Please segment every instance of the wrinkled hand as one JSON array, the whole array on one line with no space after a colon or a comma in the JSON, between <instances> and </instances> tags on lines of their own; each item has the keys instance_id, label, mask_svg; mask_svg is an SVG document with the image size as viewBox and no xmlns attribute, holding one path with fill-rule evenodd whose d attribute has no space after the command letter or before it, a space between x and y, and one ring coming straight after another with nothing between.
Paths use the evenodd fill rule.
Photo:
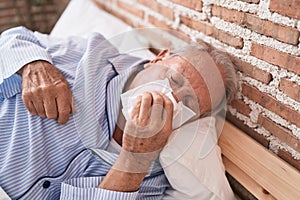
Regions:
<instances>
[{"instance_id":1,"label":"wrinkled hand","mask_svg":"<svg viewBox=\"0 0 300 200\"><path fill-rule=\"evenodd\" d=\"M155 153L152 159L156 159L156 156L158 156L158 152L166 145L168 138L172 131L173 104L169 98L163 94L156 92L152 92L150 93L146 93L141 96L139 96L133 109L131 113L130 120L127 121L125 126L123 139L123 143L122 147L124 151L135 153Z\"/></svg>"},{"instance_id":2,"label":"wrinkled hand","mask_svg":"<svg viewBox=\"0 0 300 200\"><path fill-rule=\"evenodd\" d=\"M122 144L122 149L119 156L112 169L121 172L132 174L142 174L146 175L151 164L158 156L161 149L165 146L172 130L173 104L170 99L163 94L156 92L152 92L150 93L146 93L138 97L134 107L131 113L130 119L127 121L124 130Z\"/></svg>"},{"instance_id":3,"label":"wrinkled hand","mask_svg":"<svg viewBox=\"0 0 300 200\"><path fill-rule=\"evenodd\" d=\"M35 61L28 64L23 67L20 72L22 76L22 98L26 107L32 115L38 115L43 118L58 119L58 123L63 124L67 122L69 118L69 114L74 111L73 106L73 99L72 94L67 81L55 66L45 61Z\"/></svg>"}]
</instances>

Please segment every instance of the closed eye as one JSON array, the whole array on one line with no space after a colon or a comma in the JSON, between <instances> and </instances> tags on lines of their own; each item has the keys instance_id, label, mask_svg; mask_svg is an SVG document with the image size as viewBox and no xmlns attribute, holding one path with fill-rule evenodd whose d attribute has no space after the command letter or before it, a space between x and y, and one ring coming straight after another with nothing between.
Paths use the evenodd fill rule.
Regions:
<instances>
[{"instance_id":1,"label":"closed eye","mask_svg":"<svg viewBox=\"0 0 300 200\"><path fill-rule=\"evenodd\" d=\"M171 75L171 77L170 78L173 83L178 84L175 78Z\"/></svg>"},{"instance_id":2,"label":"closed eye","mask_svg":"<svg viewBox=\"0 0 300 200\"><path fill-rule=\"evenodd\" d=\"M178 73L174 73L174 71L170 76L170 81L174 83L176 85L180 87L183 86L184 82L184 80L182 76Z\"/></svg>"}]
</instances>

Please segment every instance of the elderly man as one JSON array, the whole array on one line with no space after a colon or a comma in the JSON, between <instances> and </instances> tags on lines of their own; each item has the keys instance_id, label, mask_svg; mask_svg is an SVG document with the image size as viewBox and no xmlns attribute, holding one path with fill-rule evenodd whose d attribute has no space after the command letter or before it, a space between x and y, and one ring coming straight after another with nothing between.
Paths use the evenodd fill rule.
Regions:
<instances>
[{"instance_id":1,"label":"elderly man","mask_svg":"<svg viewBox=\"0 0 300 200\"><path fill-rule=\"evenodd\" d=\"M235 88L234 69L227 57L208 47L201 49L189 47L174 55L166 57L166 50L158 55L156 59L150 62L134 57L118 53L117 49L108 42L99 34L93 34L86 40L79 38L57 39L20 27L3 32L0 39L0 133L0 184L4 191L13 199L160 199L166 188L170 186L157 160L158 153L164 146L172 131L173 101L163 93L158 91L149 91L139 95L136 99L126 123L120 109L120 96L124 91L128 91L153 81L167 79L172 87L174 98L196 113L189 120L193 120L208 114L220 104L225 95L231 97Z\"/></svg>"}]
</instances>

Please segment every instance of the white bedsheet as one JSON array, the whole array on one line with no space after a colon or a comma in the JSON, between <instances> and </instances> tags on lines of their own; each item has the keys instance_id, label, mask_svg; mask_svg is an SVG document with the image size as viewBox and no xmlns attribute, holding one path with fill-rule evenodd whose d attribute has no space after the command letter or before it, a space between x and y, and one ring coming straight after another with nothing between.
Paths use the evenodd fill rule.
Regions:
<instances>
[{"instance_id":1,"label":"white bedsheet","mask_svg":"<svg viewBox=\"0 0 300 200\"><path fill-rule=\"evenodd\" d=\"M169 160L174 160L174 151L178 151L175 145L182 146L182 141L178 135L174 134L168 145L163 151L160 159L163 164L166 164L165 171L168 178L175 189L170 189L166 191L166 195L164 199L193 199L198 200L201 196L203 200L215 200L220 199L229 200L233 199L233 194L224 175L224 170L220 156L220 152L215 139L214 130L206 131L207 135L203 134L203 130L208 127L208 123L213 122L207 118L198 123L205 128L197 130L201 137L195 137L195 141L191 144L189 149L184 149L184 153L180 157L172 166L168 164ZM147 49L149 45L146 41L140 40L132 34L127 35L126 32L131 31L132 28L117 18L96 7L91 0L72 0L52 30L51 35L57 37L79 36L86 37L92 32L99 32L115 44L116 43L120 51L124 53L128 53L145 58L151 59L155 56ZM195 158L195 151L200 150L199 145L210 146L212 147L206 147L211 150L206 152L208 156L200 158L197 155ZM138 50L132 48L128 49L128 44L139 43L135 45L142 47ZM209 139L214 142L209 143ZM187 136L192 134L188 133ZM214 168L213 166L219 166Z\"/></svg>"}]
</instances>

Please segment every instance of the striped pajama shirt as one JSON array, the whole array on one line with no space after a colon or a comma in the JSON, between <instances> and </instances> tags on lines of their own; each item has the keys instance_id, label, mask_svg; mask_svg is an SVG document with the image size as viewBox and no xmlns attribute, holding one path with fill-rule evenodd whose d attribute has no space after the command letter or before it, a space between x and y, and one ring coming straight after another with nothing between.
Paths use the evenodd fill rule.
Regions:
<instances>
[{"instance_id":1,"label":"striped pajama shirt","mask_svg":"<svg viewBox=\"0 0 300 200\"><path fill-rule=\"evenodd\" d=\"M53 38L47 35L30 31L22 26L2 32L0 40L0 185L7 194L13 199L38 200L48 199L52 200L59 199L79 200L101 199L105 200L116 199L160 199L169 184L159 163L154 163L151 170L142 183L139 191L127 193L98 189L97 186L108 172L118 155L105 151L108 145L115 127L120 107L120 95L128 77L138 69L145 61L138 58L119 53L104 37L96 33L92 34L88 39L73 37L66 39ZM23 65L36 60L43 60L51 63L58 68L68 81L73 94L76 113L71 115L69 121L64 125L59 125L56 120L46 119L30 115L24 105L21 96L21 88L22 78L16 73Z\"/></svg>"}]
</instances>

